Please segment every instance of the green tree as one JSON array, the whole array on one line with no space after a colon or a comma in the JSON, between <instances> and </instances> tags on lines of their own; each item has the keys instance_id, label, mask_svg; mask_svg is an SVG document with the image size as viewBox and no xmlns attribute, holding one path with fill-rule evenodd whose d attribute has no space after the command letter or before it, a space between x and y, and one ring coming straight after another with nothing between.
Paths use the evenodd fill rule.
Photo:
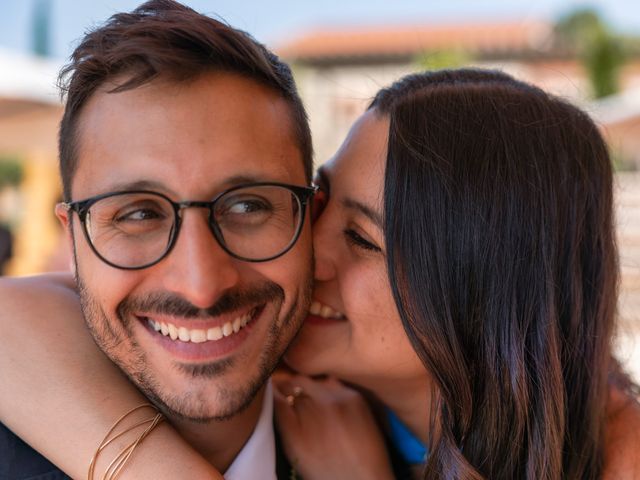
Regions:
<instances>
[{"instance_id":1,"label":"green tree","mask_svg":"<svg viewBox=\"0 0 640 480\"><path fill-rule=\"evenodd\" d=\"M612 36L605 33L596 37L591 45L591 47L584 56L584 60L589 76L595 98L601 98L614 94L619 91L619 84L620 70L624 63L625 59L624 53L619 41Z\"/></svg>"},{"instance_id":2,"label":"green tree","mask_svg":"<svg viewBox=\"0 0 640 480\"><path fill-rule=\"evenodd\" d=\"M606 32L607 28L597 12L592 9L586 8L573 11L562 17L556 22L555 29L556 35L560 42L560 46L572 50L578 49L582 45L590 43L599 35Z\"/></svg>"},{"instance_id":3,"label":"green tree","mask_svg":"<svg viewBox=\"0 0 640 480\"><path fill-rule=\"evenodd\" d=\"M22 160L16 156L0 155L0 190L6 187L16 187L22 182L24 174Z\"/></svg>"},{"instance_id":4,"label":"green tree","mask_svg":"<svg viewBox=\"0 0 640 480\"><path fill-rule=\"evenodd\" d=\"M421 70L437 70L462 67L469 64L472 60L471 55L462 50L444 50L440 51L425 52L416 59L417 66Z\"/></svg>"},{"instance_id":5,"label":"green tree","mask_svg":"<svg viewBox=\"0 0 640 480\"><path fill-rule=\"evenodd\" d=\"M598 99L615 93L619 90L619 82L620 70L625 61L625 52L620 38L613 34L597 12L591 9L579 9L563 17L556 23L555 30L559 48L565 51L578 54L587 72L591 85L593 96Z\"/></svg>"}]
</instances>

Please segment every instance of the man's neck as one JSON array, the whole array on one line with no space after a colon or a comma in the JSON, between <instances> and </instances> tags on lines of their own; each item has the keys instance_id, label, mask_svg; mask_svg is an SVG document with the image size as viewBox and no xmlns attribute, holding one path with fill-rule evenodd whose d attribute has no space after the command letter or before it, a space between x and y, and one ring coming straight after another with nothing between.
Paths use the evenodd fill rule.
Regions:
<instances>
[{"instance_id":1,"label":"man's neck","mask_svg":"<svg viewBox=\"0 0 640 480\"><path fill-rule=\"evenodd\" d=\"M264 386L246 409L226 421L213 421L205 423L199 423L183 419L169 418L172 424L189 444L203 456L220 472L225 472L242 449L252 434L258 422L261 412L264 399L265 389Z\"/></svg>"}]
</instances>

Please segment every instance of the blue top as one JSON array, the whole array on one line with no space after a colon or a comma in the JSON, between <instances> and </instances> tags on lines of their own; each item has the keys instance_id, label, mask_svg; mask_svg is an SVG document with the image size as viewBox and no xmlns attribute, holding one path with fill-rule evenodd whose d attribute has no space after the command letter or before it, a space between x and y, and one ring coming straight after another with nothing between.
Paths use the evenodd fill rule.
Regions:
<instances>
[{"instance_id":1,"label":"blue top","mask_svg":"<svg viewBox=\"0 0 640 480\"><path fill-rule=\"evenodd\" d=\"M386 411L389 428L389 433L393 444L406 462L413 465L424 463L428 454L426 447L420 441L400 420L388 407Z\"/></svg>"}]
</instances>

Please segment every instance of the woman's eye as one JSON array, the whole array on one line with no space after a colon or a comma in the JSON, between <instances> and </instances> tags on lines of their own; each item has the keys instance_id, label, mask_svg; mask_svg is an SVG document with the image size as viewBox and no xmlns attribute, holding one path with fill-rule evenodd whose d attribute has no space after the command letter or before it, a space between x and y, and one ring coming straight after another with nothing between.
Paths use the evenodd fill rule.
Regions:
<instances>
[{"instance_id":1,"label":"woman's eye","mask_svg":"<svg viewBox=\"0 0 640 480\"><path fill-rule=\"evenodd\" d=\"M349 243L359 248L370 251L376 252L380 252L383 250L373 243L369 241L364 238L353 229L345 229L344 233Z\"/></svg>"}]
</instances>

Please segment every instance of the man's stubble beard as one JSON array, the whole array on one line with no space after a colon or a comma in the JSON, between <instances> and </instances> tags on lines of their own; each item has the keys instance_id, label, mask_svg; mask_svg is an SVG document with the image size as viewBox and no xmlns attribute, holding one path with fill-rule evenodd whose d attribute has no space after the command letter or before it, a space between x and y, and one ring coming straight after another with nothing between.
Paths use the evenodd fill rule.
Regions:
<instances>
[{"instance_id":1,"label":"man's stubble beard","mask_svg":"<svg viewBox=\"0 0 640 480\"><path fill-rule=\"evenodd\" d=\"M161 385L157 377L164 372L154 372L149 366L145 353L132 334L131 315L121 314L132 309L128 305L149 302L144 299L132 299L127 297L121 301L116 310L114 321L110 321L108 316L79 274L77 259L74 251L76 266L76 278L82 311L86 324L99 348L106 354L147 398L170 418L186 420L199 423L226 420L240 413L249 406L280 361L286 349L301 327L311 301L312 283L312 260L307 267L304 283L293 293L294 298L288 311L281 315L281 309L285 299L285 291L278 285L269 281L262 286L261 292L279 292L280 301L273 315L258 362L257 371L241 385L218 385L216 404L212 409L211 395L201 391L191 391L180 394L173 394ZM175 362L174 367L181 375L189 376L196 381L208 379L213 382L226 372L235 368L245 368L237 362L237 358L232 357L207 364L189 365ZM208 310L220 310L215 305ZM259 321L269 321L264 318Z\"/></svg>"}]
</instances>

